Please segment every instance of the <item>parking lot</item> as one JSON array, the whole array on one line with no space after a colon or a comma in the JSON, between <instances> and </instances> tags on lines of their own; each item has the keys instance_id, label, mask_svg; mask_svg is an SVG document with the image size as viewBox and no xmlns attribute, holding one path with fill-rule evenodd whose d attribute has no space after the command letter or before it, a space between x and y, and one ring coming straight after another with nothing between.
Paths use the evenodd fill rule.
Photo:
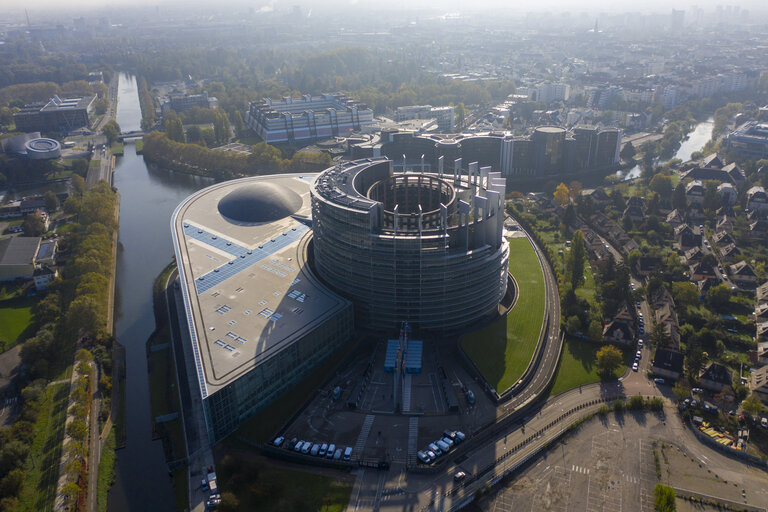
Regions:
<instances>
[{"instance_id":1,"label":"parking lot","mask_svg":"<svg viewBox=\"0 0 768 512\"><path fill-rule=\"evenodd\" d=\"M768 493L765 489L766 473L690 443L686 432L678 427L677 422L667 422L655 415L640 413L608 416L591 420L546 453L532 466L516 477L512 483L502 487L481 503L482 510L497 512L513 510L586 512L611 511L654 511L653 491L657 482L654 450L660 461L661 483L739 503L761 506L768 506ZM691 447L695 452L689 452L685 447Z\"/></svg>"},{"instance_id":2,"label":"parking lot","mask_svg":"<svg viewBox=\"0 0 768 512\"><path fill-rule=\"evenodd\" d=\"M426 449L428 444L440 438L445 429L458 430L469 434L494 418L495 406L480 387L456 361L454 354L442 354L441 349L454 350L448 342L438 345L425 340L421 373L407 373L399 378L384 369L385 343L379 343L372 356L353 361L337 375L281 434L289 441L293 439L353 447L352 460L379 460L415 464L417 451ZM453 393L455 408L451 408L445 390ZM366 384L358 396L357 383L365 379ZM473 390L474 404L469 403L466 390ZM334 390L339 387L338 398L334 398ZM355 402L355 407L350 407L350 402Z\"/></svg>"}]
</instances>

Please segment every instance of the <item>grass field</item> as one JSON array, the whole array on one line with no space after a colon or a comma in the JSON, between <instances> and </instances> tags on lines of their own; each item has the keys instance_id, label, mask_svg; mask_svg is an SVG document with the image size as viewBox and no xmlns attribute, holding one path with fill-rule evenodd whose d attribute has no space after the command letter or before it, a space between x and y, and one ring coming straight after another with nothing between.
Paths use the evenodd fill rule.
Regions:
<instances>
[{"instance_id":1,"label":"grass field","mask_svg":"<svg viewBox=\"0 0 768 512\"><path fill-rule=\"evenodd\" d=\"M530 362L538 342L545 310L545 289L543 272L535 252L527 238L515 238L509 240L510 248L509 268L517 283L519 289L516 303L507 316L480 330L464 336L461 341L462 347L489 383L500 393L504 392L520 378Z\"/></svg>"},{"instance_id":2,"label":"grass field","mask_svg":"<svg viewBox=\"0 0 768 512\"><path fill-rule=\"evenodd\" d=\"M137 139L135 142L136 152L137 154L141 154L143 150L143 148L144 142L142 137L141 139Z\"/></svg>"},{"instance_id":3,"label":"grass field","mask_svg":"<svg viewBox=\"0 0 768 512\"><path fill-rule=\"evenodd\" d=\"M105 512L107 509L107 504L108 492L114 480L114 473L116 458L115 448L116 444L115 431L113 428L108 435L101 457L98 469L97 492L97 507L99 512Z\"/></svg>"},{"instance_id":4,"label":"grass field","mask_svg":"<svg viewBox=\"0 0 768 512\"><path fill-rule=\"evenodd\" d=\"M19 501L18 511L30 512L53 509L59 472L59 468L69 390L69 382L46 387L45 398L41 406L39 416L35 424L35 435L25 469L26 477Z\"/></svg>"},{"instance_id":5,"label":"grass field","mask_svg":"<svg viewBox=\"0 0 768 512\"><path fill-rule=\"evenodd\" d=\"M553 396L576 387L600 381L595 362L597 350L602 346L589 340L584 340L566 335L565 345L559 362L551 392ZM625 372L628 360L632 358L632 351L624 351L625 362L616 372L617 377Z\"/></svg>"},{"instance_id":6,"label":"grass field","mask_svg":"<svg viewBox=\"0 0 768 512\"><path fill-rule=\"evenodd\" d=\"M225 441L215 451L221 494L232 493L238 501L237 510L255 510L267 512L303 511L342 512L347 508L352 488L347 477L342 479L306 471L300 471L273 466L269 459L242 452Z\"/></svg>"},{"instance_id":7,"label":"grass field","mask_svg":"<svg viewBox=\"0 0 768 512\"><path fill-rule=\"evenodd\" d=\"M175 510L178 512L184 512L189 510L189 490L188 465L181 465L173 470L173 483L175 503Z\"/></svg>"},{"instance_id":8,"label":"grass field","mask_svg":"<svg viewBox=\"0 0 768 512\"><path fill-rule=\"evenodd\" d=\"M0 340L5 341L5 345L0 347L0 351L8 350L33 334L30 330L33 317L32 310L35 300L31 298L17 298L0 302Z\"/></svg>"}]
</instances>

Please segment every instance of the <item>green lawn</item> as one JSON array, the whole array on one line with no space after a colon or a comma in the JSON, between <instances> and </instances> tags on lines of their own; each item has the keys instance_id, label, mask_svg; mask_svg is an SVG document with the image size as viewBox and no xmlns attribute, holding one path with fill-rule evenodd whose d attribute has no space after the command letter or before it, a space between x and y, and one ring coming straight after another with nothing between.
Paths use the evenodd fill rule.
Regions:
<instances>
[{"instance_id":1,"label":"green lawn","mask_svg":"<svg viewBox=\"0 0 768 512\"><path fill-rule=\"evenodd\" d=\"M189 510L189 489L188 466L183 464L174 469L172 474L175 503L175 510L178 512L184 512Z\"/></svg>"},{"instance_id":2,"label":"green lawn","mask_svg":"<svg viewBox=\"0 0 768 512\"><path fill-rule=\"evenodd\" d=\"M35 424L35 435L30 451L30 455L25 468L26 476L19 500L18 511L29 512L53 509L59 473L59 467L61 456L61 446L64 434L64 425L69 392L69 383L63 383L53 386L48 386L41 407L38 419Z\"/></svg>"},{"instance_id":3,"label":"green lawn","mask_svg":"<svg viewBox=\"0 0 768 512\"><path fill-rule=\"evenodd\" d=\"M518 380L529 365L538 342L545 310L545 289L543 272L535 252L527 238L509 239L510 249L509 268L517 283L519 289L516 303L507 316L485 327L462 338L461 345L488 382L501 394Z\"/></svg>"},{"instance_id":4,"label":"green lawn","mask_svg":"<svg viewBox=\"0 0 768 512\"><path fill-rule=\"evenodd\" d=\"M124 144L121 142L113 142L110 148L110 152L114 155L118 156L122 156L124 153Z\"/></svg>"},{"instance_id":5,"label":"green lawn","mask_svg":"<svg viewBox=\"0 0 768 512\"><path fill-rule=\"evenodd\" d=\"M143 150L143 148L144 142L142 137L141 139L137 139L135 142L136 152L137 154L141 154Z\"/></svg>"},{"instance_id":6,"label":"green lawn","mask_svg":"<svg viewBox=\"0 0 768 512\"><path fill-rule=\"evenodd\" d=\"M595 362L597 352L601 345L588 340L584 340L570 336L566 336L565 344L559 361L554 383L551 392L553 396L576 387L600 381ZM631 362L632 355L631 351L624 351L625 363L616 372L617 377L624 373L628 362Z\"/></svg>"},{"instance_id":7,"label":"green lawn","mask_svg":"<svg viewBox=\"0 0 768 512\"><path fill-rule=\"evenodd\" d=\"M240 457L246 454L226 441L215 452L217 472L221 493L233 493L238 503L237 510L256 510L265 512L300 511L344 512L348 504L352 488L348 479L341 480L332 476L277 467L269 460L263 457L257 457L246 460Z\"/></svg>"},{"instance_id":8,"label":"green lawn","mask_svg":"<svg viewBox=\"0 0 768 512\"><path fill-rule=\"evenodd\" d=\"M114 480L114 471L116 459L115 447L116 445L115 430L111 429L106 441L101 457L98 469L97 492L97 506L99 512L105 512L107 509L107 504L108 492Z\"/></svg>"},{"instance_id":9,"label":"green lawn","mask_svg":"<svg viewBox=\"0 0 768 512\"><path fill-rule=\"evenodd\" d=\"M32 309L35 301L30 298L19 298L0 302L0 340L5 342L4 346L0 347L0 351L8 350L34 333L30 332L33 318Z\"/></svg>"}]
</instances>

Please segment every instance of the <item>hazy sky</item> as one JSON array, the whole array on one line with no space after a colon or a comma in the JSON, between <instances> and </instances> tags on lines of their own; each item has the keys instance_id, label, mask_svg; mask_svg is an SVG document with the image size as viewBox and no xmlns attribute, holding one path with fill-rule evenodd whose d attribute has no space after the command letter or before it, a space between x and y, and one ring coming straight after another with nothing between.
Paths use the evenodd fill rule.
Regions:
<instances>
[{"instance_id":1,"label":"hazy sky","mask_svg":"<svg viewBox=\"0 0 768 512\"><path fill-rule=\"evenodd\" d=\"M474 10L493 7L522 11L552 10L583 11L647 11L666 12L673 8L682 9L698 6L707 9L712 9L717 5L737 5L744 9L764 10L765 0L646 0L642 1L632 0L476 0L469 2L462 0L391 0L384 2L380 0L237 0L226 0L212 3L208 0L194 0L182 2L177 0L27 0L15 4L15 9L35 9L54 6L61 11L71 8L102 9L107 6L124 5L144 5L207 4L222 7L241 5L258 8L271 3L276 9L285 8L295 5L320 8L335 5L354 5L358 7L370 6L379 9L384 7L393 8L430 8L452 10Z\"/></svg>"}]
</instances>

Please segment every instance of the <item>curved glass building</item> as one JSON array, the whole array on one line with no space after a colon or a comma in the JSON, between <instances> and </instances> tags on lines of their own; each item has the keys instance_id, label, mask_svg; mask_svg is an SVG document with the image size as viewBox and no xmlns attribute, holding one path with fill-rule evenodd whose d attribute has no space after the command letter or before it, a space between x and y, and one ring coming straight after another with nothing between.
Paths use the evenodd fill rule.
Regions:
<instances>
[{"instance_id":1,"label":"curved glass building","mask_svg":"<svg viewBox=\"0 0 768 512\"><path fill-rule=\"evenodd\" d=\"M382 159L367 159L351 162L326 170L317 177L310 188L312 205L314 266L317 273L327 284L354 303L356 325L374 330L391 330L405 321L422 329L442 331L460 328L495 310L506 292L509 249L503 233L505 181L499 173L470 164L467 176L456 172L462 168L460 159L453 163L453 174L443 174L442 158L438 162L438 173L393 173L393 161Z\"/></svg>"}]
</instances>

